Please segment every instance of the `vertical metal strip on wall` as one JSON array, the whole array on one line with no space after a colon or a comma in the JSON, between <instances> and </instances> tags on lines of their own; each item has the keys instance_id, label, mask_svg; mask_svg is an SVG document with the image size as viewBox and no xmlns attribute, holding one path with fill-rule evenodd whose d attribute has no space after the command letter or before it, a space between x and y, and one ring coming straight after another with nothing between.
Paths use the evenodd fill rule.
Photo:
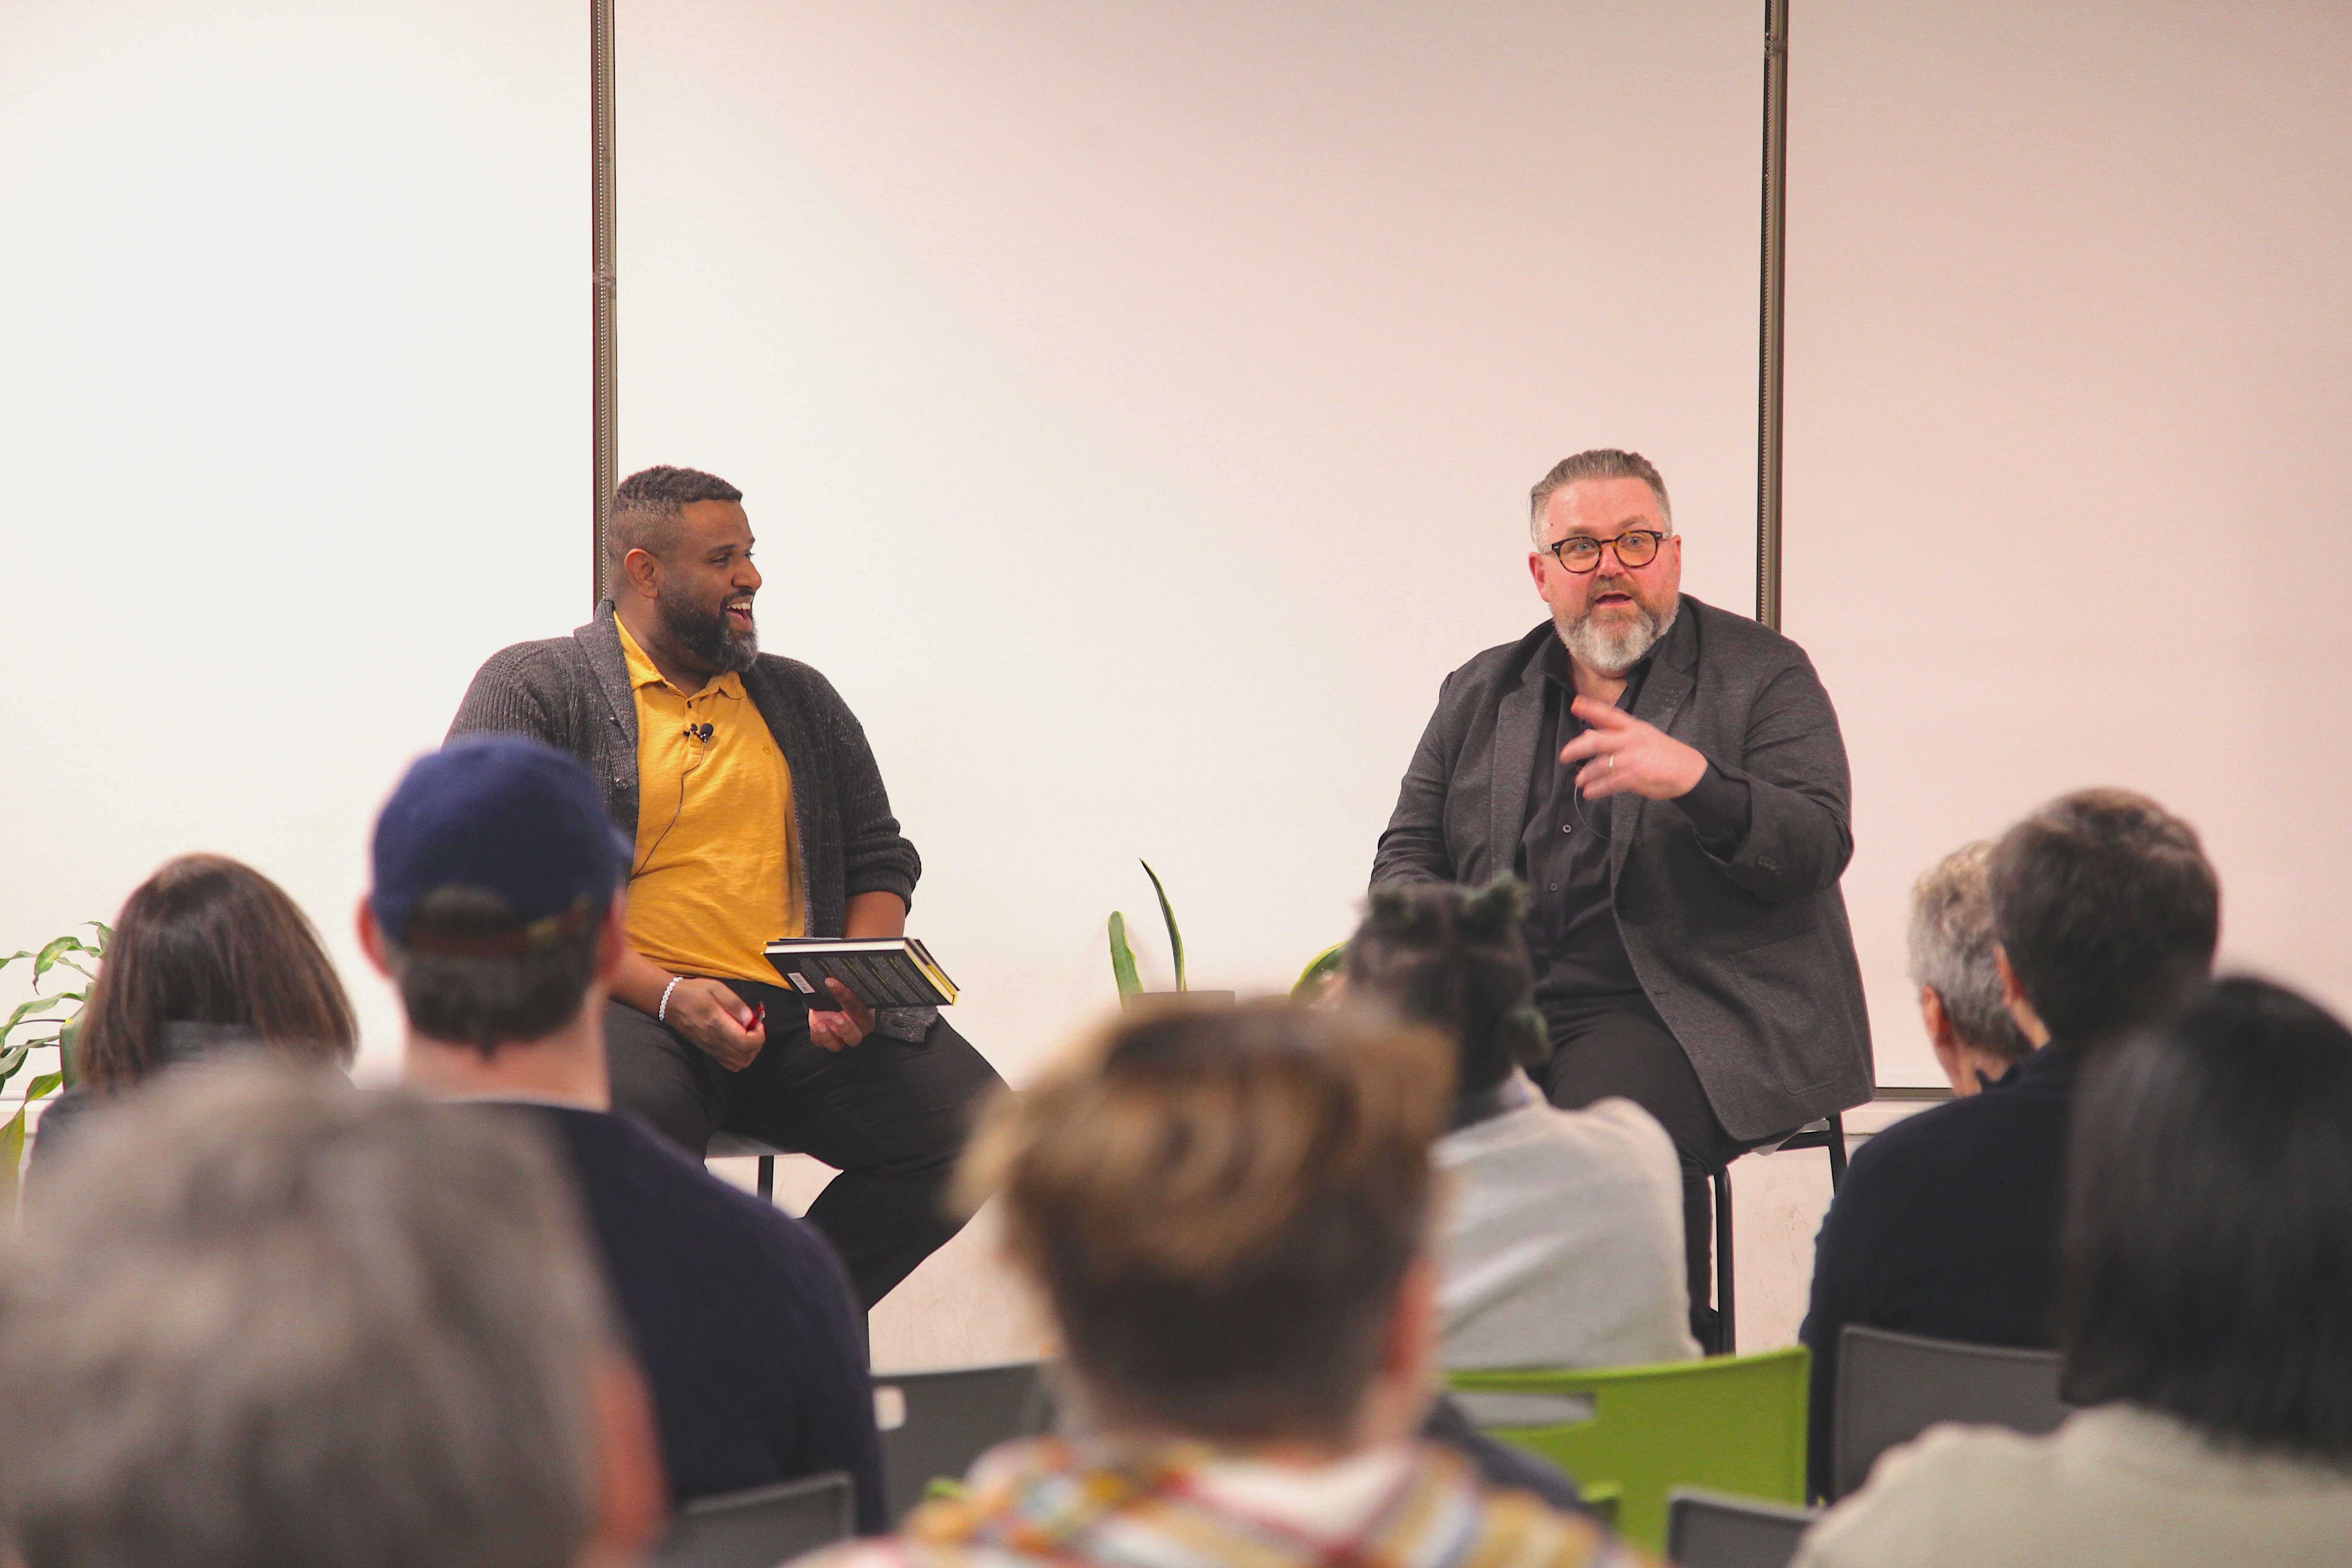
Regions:
<instances>
[{"instance_id":1,"label":"vertical metal strip on wall","mask_svg":"<svg viewBox=\"0 0 2352 1568\"><path fill-rule=\"evenodd\" d=\"M614 0L591 0L592 46L592 426L593 557L592 564L592 607L604 597L604 565L613 499L617 481L614 221Z\"/></svg>"},{"instance_id":2,"label":"vertical metal strip on wall","mask_svg":"<svg viewBox=\"0 0 2352 1568\"><path fill-rule=\"evenodd\" d=\"M1781 620L1782 530L1782 417L1786 220L1788 0L1766 0L1759 361L1757 618L1767 626L1779 630Z\"/></svg>"}]
</instances>

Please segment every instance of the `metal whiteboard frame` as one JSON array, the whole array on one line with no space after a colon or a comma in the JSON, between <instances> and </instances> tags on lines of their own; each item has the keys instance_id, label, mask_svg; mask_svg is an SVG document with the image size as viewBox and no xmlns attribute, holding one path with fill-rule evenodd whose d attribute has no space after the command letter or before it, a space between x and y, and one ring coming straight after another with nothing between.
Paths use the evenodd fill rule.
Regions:
<instances>
[{"instance_id":1,"label":"metal whiteboard frame","mask_svg":"<svg viewBox=\"0 0 2352 1568\"><path fill-rule=\"evenodd\" d=\"M1786 227L1788 0L1766 0L1763 113L1761 272L1759 297L1759 353L1756 619L1777 632L1781 625L1782 546L1782 438Z\"/></svg>"},{"instance_id":2,"label":"metal whiteboard frame","mask_svg":"<svg viewBox=\"0 0 2352 1568\"><path fill-rule=\"evenodd\" d=\"M592 287L592 608L604 597L604 561L614 493L617 484L614 219L614 144L615 124L614 0L591 0Z\"/></svg>"}]
</instances>

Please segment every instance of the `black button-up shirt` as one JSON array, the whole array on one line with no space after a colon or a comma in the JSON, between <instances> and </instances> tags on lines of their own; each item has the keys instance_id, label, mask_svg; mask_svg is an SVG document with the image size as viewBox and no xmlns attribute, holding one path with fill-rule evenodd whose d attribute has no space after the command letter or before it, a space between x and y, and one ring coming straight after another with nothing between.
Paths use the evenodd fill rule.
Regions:
<instances>
[{"instance_id":1,"label":"black button-up shirt","mask_svg":"<svg viewBox=\"0 0 2352 1568\"><path fill-rule=\"evenodd\" d=\"M1614 797L1586 801L1573 783L1583 763L1560 764L1559 752L1589 728L1569 710L1576 695L1568 655L1556 637L1548 642L1537 663L1544 677L1544 710L1515 870L1529 887L1530 910L1525 931L1535 973L1537 1004L1632 994L1642 990L1617 925L1608 850ZM1672 804L1688 816L1708 852L1728 858L1746 837L1750 816L1747 782L1727 778L1711 762L1699 784ZM1648 669L1646 658L1631 669L1617 706L1632 710Z\"/></svg>"}]
</instances>

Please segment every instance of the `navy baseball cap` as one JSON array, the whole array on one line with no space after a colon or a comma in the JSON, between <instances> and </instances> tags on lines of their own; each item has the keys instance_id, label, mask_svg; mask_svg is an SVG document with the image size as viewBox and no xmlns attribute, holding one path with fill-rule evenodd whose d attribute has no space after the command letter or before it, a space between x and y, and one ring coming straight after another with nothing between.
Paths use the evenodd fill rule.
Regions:
<instances>
[{"instance_id":1,"label":"navy baseball cap","mask_svg":"<svg viewBox=\"0 0 2352 1568\"><path fill-rule=\"evenodd\" d=\"M470 956L511 956L551 945L594 923L608 909L625 868L627 852L591 775L575 757L533 740L509 734L466 738L413 763L378 817L373 841L371 904L377 923L393 942L404 947ZM469 918L462 931L412 931L412 915L420 900L446 888L493 895L511 921L488 926Z\"/></svg>"}]
</instances>

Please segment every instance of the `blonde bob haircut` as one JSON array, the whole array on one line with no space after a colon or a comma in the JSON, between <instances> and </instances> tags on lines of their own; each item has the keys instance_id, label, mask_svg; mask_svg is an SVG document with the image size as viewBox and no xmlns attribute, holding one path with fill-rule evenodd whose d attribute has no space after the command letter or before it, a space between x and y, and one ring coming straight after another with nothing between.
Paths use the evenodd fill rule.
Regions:
<instances>
[{"instance_id":1,"label":"blonde bob haircut","mask_svg":"<svg viewBox=\"0 0 2352 1568\"><path fill-rule=\"evenodd\" d=\"M1215 1441L1348 1440L1379 1367L1384 1334L1405 1272L1428 1242L1433 1184L1429 1147L1444 1127L1452 1093L1453 1052L1436 1034L1376 1016L1268 1003L1219 1010L1180 1008L1125 1018L1088 1038L1024 1093L999 1097L986 1116L958 1177L964 1200L1000 1194L1012 1258L1045 1291L1095 1415L1108 1426L1140 1426Z\"/></svg>"}]
</instances>

